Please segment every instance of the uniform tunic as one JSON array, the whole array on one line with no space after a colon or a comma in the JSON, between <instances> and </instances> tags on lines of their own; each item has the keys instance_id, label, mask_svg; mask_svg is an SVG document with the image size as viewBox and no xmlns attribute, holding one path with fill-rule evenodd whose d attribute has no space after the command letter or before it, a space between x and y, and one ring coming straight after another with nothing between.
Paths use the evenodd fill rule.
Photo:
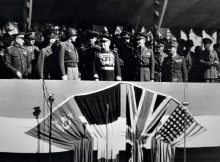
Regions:
<instances>
[{"instance_id":1,"label":"uniform tunic","mask_svg":"<svg viewBox=\"0 0 220 162\"><path fill-rule=\"evenodd\" d=\"M206 81L210 81L214 80L218 78L218 73L217 69L218 65L213 65L214 62L217 61L219 65L219 61L216 51L212 50L214 51L210 51L204 50L206 51L203 51L201 55L200 62L202 67L203 73L203 77L205 80Z\"/></svg>"},{"instance_id":2,"label":"uniform tunic","mask_svg":"<svg viewBox=\"0 0 220 162\"><path fill-rule=\"evenodd\" d=\"M28 49L31 56L31 61L32 69L31 78L34 79L38 79L37 70L37 63L39 56L40 51L38 47L36 46L27 46L27 50Z\"/></svg>"},{"instance_id":3,"label":"uniform tunic","mask_svg":"<svg viewBox=\"0 0 220 162\"><path fill-rule=\"evenodd\" d=\"M188 74L186 66L184 57L177 54L174 58L170 56L166 57L164 60L162 68L162 81L165 82L186 82L188 79Z\"/></svg>"},{"instance_id":4,"label":"uniform tunic","mask_svg":"<svg viewBox=\"0 0 220 162\"><path fill-rule=\"evenodd\" d=\"M97 52L95 56L94 64L94 78L97 79L105 81L108 81L121 80L121 72L119 60L118 53L114 51L111 51L107 52L103 51L101 52Z\"/></svg>"},{"instance_id":5,"label":"uniform tunic","mask_svg":"<svg viewBox=\"0 0 220 162\"><path fill-rule=\"evenodd\" d=\"M152 50L147 48L148 47L143 47L145 48L136 48L134 52L135 57L136 55L137 67L137 72L138 76L137 77L137 81L149 81L154 79L154 73L155 63L154 54Z\"/></svg>"},{"instance_id":6,"label":"uniform tunic","mask_svg":"<svg viewBox=\"0 0 220 162\"><path fill-rule=\"evenodd\" d=\"M27 53L29 52L27 48L20 46L16 44L16 45L8 47L5 51L4 58L5 65L7 72L6 77L9 78L18 78L16 73L19 71L22 74L23 78L28 77L31 73L31 59L30 54Z\"/></svg>"},{"instance_id":7,"label":"uniform tunic","mask_svg":"<svg viewBox=\"0 0 220 162\"><path fill-rule=\"evenodd\" d=\"M102 49L98 46L96 45L90 46L92 45L85 47L81 50L81 51L79 55L79 70L81 74L81 80L94 80L93 68L93 64L95 57L95 53L101 50Z\"/></svg>"},{"instance_id":8,"label":"uniform tunic","mask_svg":"<svg viewBox=\"0 0 220 162\"><path fill-rule=\"evenodd\" d=\"M120 63L122 75L122 79L125 81L135 81L136 77L135 74L136 76L136 67L135 58L133 54L134 52L134 48L128 44L121 44L121 47L120 45L118 51L119 53Z\"/></svg>"},{"instance_id":9,"label":"uniform tunic","mask_svg":"<svg viewBox=\"0 0 220 162\"><path fill-rule=\"evenodd\" d=\"M155 58L155 74L154 72L155 76L154 74L155 81L160 82L161 80L162 74L161 74L163 62L165 57L166 57L168 56L164 53L162 52L160 53L156 53Z\"/></svg>"},{"instance_id":10,"label":"uniform tunic","mask_svg":"<svg viewBox=\"0 0 220 162\"><path fill-rule=\"evenodd\" d=\"M59 55L59 65L62 76L68 75L67 76L67 78L70 80L78 80L79 78L78 64L79 60L78 53L74 45L68 41L66 41L61 43L61 49Z\"/></svg>"},{"instance_id":11,"label":"uniform tunic","mask_svg":"<svg viewBox=\"0 0 220 162\"><path fill-rule=\"evenodd\" d=\"M38 57L37 67L40 79L53 79L57 80L61 79L61 76L58 65L58 53L57 55L56 51L52 50L50 46L48 46L44 48L40 51L39 59Z\"/></svg>"}]
</instances>

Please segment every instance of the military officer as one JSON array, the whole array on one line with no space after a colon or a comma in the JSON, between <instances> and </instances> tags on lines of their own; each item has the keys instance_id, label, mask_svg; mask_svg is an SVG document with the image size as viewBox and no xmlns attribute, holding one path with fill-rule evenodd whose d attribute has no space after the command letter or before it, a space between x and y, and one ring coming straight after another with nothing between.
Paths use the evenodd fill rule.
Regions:
<instances>
[{"instance_id":1,"label":"military officer","mask_svg":"<svg viewBox=\"0 0 220 162\"><path fill-rule=\"evenodd\" d=\"M100 37L101 47L101 51L96 53L95 55L94 66L94 78L95 80L112 81L116 80L119 81L121 80L121 71L120 66L118 53L116 51L110 50L111 38L107 33L106 34L102 34Z\"/></svg>"},{"instance_id":2,"label":"military officer","mask_svg":"<svg viewBox=\"0 0 220 162\"><path fill-rule=\"evenodd\" d=\"M176 42L171 42L169 52L170 50L169 56L165 58L162 67L162 81L165 82L186 82L188 79L188 74L186 66L184 57L177 54L178 43Z\"/></svg>"},{"instance_id":3,"label":"military officer","mask_svg":"<svg viewBox=\"0 0 220 162\"><path fill-rule=\"evenodd\" d=\"M160 82L161 80L161 76L162 76L161 74L163 62L165 57L167 57L167 54L164 53L165 46L165 42L161 40L159 40L155 46L155 56L154 54L155 58L155 73L153 74L155 74L154 78L155 76L155 81Z\"/></svg>"},{"instance_id":4,"label":"military officer","mask_svg":"<svg viewBox=\"0 0 220 162\"><path fill-rule=\"evenodd\" d=\"M61 74L59 70L58 63L58 55L60 50L60 46L58 42L58 36L52 33L47 33L49 34L45 36L45 41L47 45L46 47L41 49L38 60L37 64L38 76L41 79L52 79L57 80L61 79Z\"/></svg>"},{"instance_id":5,"label":"military officer","mask_svg":"<svg viewBox=\"0 0 220 162\"><path fill-rule=\"evenodd\" d=\"M141 32L143 31L136 33L136 46L134 50L134 55L136 58L137 66L136 64L137 77L137 81L153 81L154 79L154 74L155 62L153 50L146 47L146 40L148 39L148 35L147 37L146 32Z\"/></svg>"},{"instance_id":6,"label":"military officer","mask_svg":"<svg viewBox=\"0 0 220 162\"><path fill-rule=\"evenodd\" d=\"M7 70L7 78L13 78L22 79L27 78L30 76L31 72L31 58L29 52L28 54L29 50L25 47L24 46L24 33L20 32L22 33L15 34L14 37L14 42L13 46L11 46L7 47L5 51L4 58L5 66Z\"/></svg>"},{"instance_id":7,"label":"military officer","mask_svg":"<svg viewBox=\"0 0 220 162\"><path fill-rule=\"evenodd\" d=\"M77 50L74 45L75 40L76 42L77 36L77 30L74 28L68 28L66 32L66 36L67 40L61 43L61 48L59 54L59 65L61 72L63 81L64 80L79 80L79 72L78 68L79 58Z\"/></svg>"},{"instance_id":8,"label":"military officer","mask_svg":"<svg viewBox=\"0 0 220 162\"><path fill-rule=\"evenodd\" d=\"M99 33L97 32L93 29L89 29L86 31L86 35L87 41L85 47L81 48L81 51L79 53L79 68L81 75L81 80L94 80L93 71L93 64L95 56L95 53L101 50L101 47L97 45L97 40Z\"/></svg>"},{"instance_id":9,"label":"military officer","mask_svg":"<svg viewBox=\"0 0 220 162\"><path fill-rule=\"evenodd\" d=\"M32 79L37 79L37 62L39 55L40 50L39 49L36 45L35 47L35 39L36 41L35 33L27 33L25 37L26 37L26 45L25 45L29 51L29 52L31 56L32 71L31 76Z\"/></svg>"},{"instance_id":10,"label":"military officer","mask_svg":"<svg viewBox=\"0 0 220 162\"><path fill-rule=\"evenodd\" d=\"M204 50L203 50L201 55L200 58L200 63L202 67L203 73L203 80L206 82L216 82L216 80L218 77L218 71L217 69L219 65L219 59L216 51L212 50L211 49L212 40L208 38L204 38L202 41L204 46Z\"/></svg>"},{"instance_id":11,"label":"military officer","mask_svg":"<svg viewBox=\"0 0 220 162\"><path fill-rule=\"evenodd\" d=\"M134 50L133 46L131 42L132 35L131 33L127 31L123 31L121 34L121 41L119 45L118 50L120 61L122 75L122 79L126 81L134 81L135 79L135 59L133 55Z\"/></svg>"}]
</instances>

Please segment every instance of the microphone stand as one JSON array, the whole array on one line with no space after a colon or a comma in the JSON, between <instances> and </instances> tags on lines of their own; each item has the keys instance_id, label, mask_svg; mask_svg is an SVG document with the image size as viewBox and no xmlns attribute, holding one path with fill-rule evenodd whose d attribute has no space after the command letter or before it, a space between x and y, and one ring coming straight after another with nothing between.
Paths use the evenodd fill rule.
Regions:
<instances>
[{"instance_id":1,"label":"microphone stand","mask_svg":"<svg viewBox=\"0 0 220 162\"><path fill-rule=\"evenodd\" d=\"M187 102L182 102L182 104L184 108L184 162L186 162L186 120L187 116L186 113L187 115L186 108L186 107L191 103Z\"/></svg>"},{"instance_id":2,"label":"microphone stand","mask_svg":"<svg viewBox=\"0 0 220 162\"><path fill-rule=\"evenodd\" d=\"M49 108L50 112L50 116L49 131L49 162L51 162L51 156L52 158L51 153L52 139L52 109L53 103L55 99L54 98L54 94L50 94L48 98L48 100L50 103L50 107Z\"/></svg>"}]
</instances>

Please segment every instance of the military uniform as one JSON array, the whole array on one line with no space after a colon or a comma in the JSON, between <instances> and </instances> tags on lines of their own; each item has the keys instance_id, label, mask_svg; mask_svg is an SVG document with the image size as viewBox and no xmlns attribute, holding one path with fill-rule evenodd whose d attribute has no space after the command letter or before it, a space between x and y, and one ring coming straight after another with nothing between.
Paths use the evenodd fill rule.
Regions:
<instances>
[{"instance_id":1,"label":"military uniform","mask_svg":"<svg viewBox=\"0 0 220 162\"><path fill-rule=\"evenodd\" d=\"M121 71L120 66L118 53L110 50L109 52L104 51L98 52L95 55L94 64L94 79L100 79L98 80L108 81L121 80Z\"/></svg>"},{"instance_id":2,"label":"military uniform","mask_svg":"<svg viewBox=\"0 0 220 162\"><path fill-rule=\"evenodd\" d=\"M137 81L147 81L154 80L154 73L155 63L154 54L152 50L147 48L148 47L143 47L145 48L136 48L134 52L134 54L136 58L137 66L136 65L137 75Z\"/></svg>"},{"instance_id":3,"label":"military uniform","mask_svg":"<svg viewBox=\"0 0 220 162\"><path fill-rule=\"evenodd\" d=\"M58 65L58 56L57 49L51 48L50 46L46 46L48 47L43 48L40 52L37 64L38 74L40 79L53 79L57 80L61 79L61 74Z\"/></svg>"},{"instance_id":4,"label":"military uniform","mask_svg":"<svg viewBox=\"0 0 220 162\"><path fill-rule=\"evenodd\" d=\"M204 81L208 82L212 82L218 78L218 73L217 69L219 64L219 61L216 51L210 51L204 50L201 55L200 61L203 72L203 77ZM214 64L214 62L217 62L217 64Z\"/></svg>"},{"instance_id":5,"label":"military uniform","mask_svg":"<svg viewBox=\"0 0 220 162\"><path fill-rule=\"evenodd\" d=\"M161 80L162 74L161 74L163 62L165 57L167 57L167 56L164 52L158 53L160 52L156 52L154 58L155 56L155 70L154 75L155 81L160 82Z\"/></svg>"},{"instance_id":6,"label":"military uniform","mask_svg":"<svg viewBox=\"0 0 220 162\"><path fill-rule=\"evenodd\" d=\"M94 80L93 67L93 65L95 57L95 53L101 50L100 46L94 45L90 46L92 45L85 47L82 48L80 53L79 56L79 70L81 74L81 80Z\"/></svg>"},{"instance_id":7,"label":"military uniform","mask_svg":"<svg viewBox=\"0 0 220 162\"><path fill-rule=\"evenodd\" d=\"M11 46L7 48L6 48L4 56L5 68L6 66L7 72L6 77L9 78L18 78L17 74L15 74L19 71L22 75L23 78L27 78L31 73L31 58L29 52L28 54L29 50L25 47L21 46L17 44L13 45L15 46Z\"/></svg>"},{"instance_id":8,"label":"military uniform","mask_svg":"<svg viewBox=\"0 0 220 162\"><path fill-rule=\"evenodd\" d=\"M32 71L31 76L32 79L36 79L38 78L37 75L37 63L40 51L38 47L36 46L27 46L27 50L28 49L31 56Z\"/></svg>"},{"instance_id":9,"label":"military uniform","mask_svg":"<svg viewBox=\"0 0 220 162\"><path fill-rule=\"evenodd\" d=\"M135 58L133 54L134 52L134 48L132 47L128 44L121 44L121 46L119 46L119 51L118 49L119 54L121 69L122 75L122 79L126 81L134 81L136 77L135 76L135 69L136 65L135 62Z\"/></svg>"},{"instance_id":10,"label":"military uniform","mask_svg":"<svg viewBox=\"0 0 220 162\"><path fill-rule=\"evenodd\" d=\"M68 80L78 80L79 78L79 73L78 66L79 58L78 53L74 45L69 41L66 41L61 43L61 49L59 55L59 65L62 76L67 76Z\"/></svg>"},{"instance_id":11,"label":"military uniform","mask_svg":"<svg viewBox=\"0 0 220 162\"><path fill-rule=\"evenodd\" d=\"M177 55L173 57L169 56L165 58L163 63L162 70L162 81L165 82L186 82L188 79L188 74L186 66L184 57L177 54Z\"/></svg>"}]
</instances>

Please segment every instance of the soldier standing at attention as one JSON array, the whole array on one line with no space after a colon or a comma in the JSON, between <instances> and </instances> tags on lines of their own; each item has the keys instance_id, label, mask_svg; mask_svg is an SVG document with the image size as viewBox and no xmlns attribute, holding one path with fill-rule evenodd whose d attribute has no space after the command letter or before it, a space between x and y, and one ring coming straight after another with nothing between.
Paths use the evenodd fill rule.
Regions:
<instances>
[{"instance_id":1,"label":"soldier standing at attention","mask_svg":"<svg viewBox=\"0 0 220 162\"><path fill-rule=\"evenodd\" d=\"M203 80L206 82L213 83L211 82L216 82L216 81L218 77L218 71L217 69L219 65L219 59L216 51L211 49L212 40L208 38L204 38L202 41L204 46L204 49L201 54L200 59L200 63L202 67L203 73Z\"/></svg>"},{"instance_id":2,"label":"soldier standing at attention","mask_svg":"<svg viewBox=\"0 0 220 162\"><path fill-rule=\"evenodd\" d=\"M155 63L154 54L152 50L147 48L146 45L146 41L148 37L146 34L146 32L138 32L136 35L136 39L137 45L135 49L134 50L134 56L136 57L137 67L136 65L137 75L137 81L153 81L154 79L154 73Z\"/></svg>"},{"instance_id":3,"label":"soldier standing at attention","mask_svg":"<svg viewBox=\"0 0 220 162\"><path fill-rule=\"evenodd\" d=\"M36 38L34 33L29 33L25 36L26 38L26 46L29 51L29 52L31 56L32 71L31 75L31 79L37 79L37 63L40 51L38 47L36 46L35 45L35 40Z\"/></svg>"},{"instance_id":4,"label":"soldier standing at attention","mask_svg":"<svg viewBox=\"0 0 220 162\"><path fill-rule=\"evenodd\" d=\"M130 32L124 31L121 34L121 41L119 45L118 50L120 61L122 76L122 80L127 81L134 81L135 79L135 59L133 54L134 50L133 45L131 43L132 34Z\"/></svg>"},{"instance_id":5,"label":"soldier standing at attention","mask_svg":"<svg viewBox=\"0 0 220 162\"><path fill-rule=\"evenodd\" d=\"M73 43L76 41L77 35L77 30L73 28L68 28L66 32L66 36L67 40L61 43L61 47L59 55L59 66L61 71L62 79L63 80L79 80L79 75L78 64L79 60L78 53Z\"/></svg>"},{"instance_id":6,"label":"soldier standing at attention","mask_svg":"<svg viewBox=\"0 0 220 162\"><path fill-rule=\"evenodd\" d=\"M163 62L165 57L167 57L167 54L164 53L165 46L165 42L164 42L161 40L159 40L155 46L155 74L154 78L155 76L155 81L157 82L161 82L161 80L162 74L161 74Z\"/></svg>"},{"instance_id":7,"label":"soldier standing at attention","mask_svg":"<svg viewBox=\"0 0 220 162\"><path fill-rule=\"evenodd\" d=\"M24 44L24 33L17 33L19 34L15 34L14 37L15 38L13 46L10 46L6 48L4 58L5 65L7 72L6 77L9 78L14 78L21 79L28 78L31 73L31 58L29 52L28 54L29 50L25 47L23 46Z\"/></svg>"},{"instance_id":8,"label":"soldier standing at attention","mask_svg":"<svg viewBox=\"0 0 220 162\"><path fill-rule=\"evenodd\" d=\"M79 54L79 68L81 75L81 80L94 80L93 69L93 64L95 56L95 53L101 50L101 47L97 45L96 44L99 33L97 32L93 29L88 29L86 32L87 41L85 47L81 48L81 50Z\"/></svg>"},{"instance_id":9,"label":"soldier standing at attention","mask_svg":"<svg viewBox=\"0 0 220 162\"><path fill-rule=\"evenodd\" d=\"M168 57L165 58L162 67L162 82L187 82L188 78L188 72L186 66L185 60L184 57L177 54L178 43L176 42L171 42Z\"/></svg>"},{"instance_id":10,"label":"soldier standing at attention","mask_svg":"<svg viewBox=\"0 0 220 162\"><path fill-rule=\"evenodd\" d=\"M118 53L114 51L110 50L111 38L108 34L104 34L100 36L101 50L101 51L96 53L95 55L94 66L94 79L96 80L109 81L113 81L115 80L120 81L121 79L121 71L120 66Z\"/></svg>"},{"instance_id":11,"label":"soldier standing at attention","mask_svg":"<svg viewBox=\"0 0 220 162\"><path fill-rule=\"evenodd\" d=\"M57 43L58 39L58 36L52 33L48 33L45 37L45 44L47 44L47 46L46 47L41 49L38 60L37 65L38 74L40 79L51 79L58 80L62 77L60 77L60 72L58 66L58 54L60 47L59 43Z\"/></svg>"}]
</instances>

